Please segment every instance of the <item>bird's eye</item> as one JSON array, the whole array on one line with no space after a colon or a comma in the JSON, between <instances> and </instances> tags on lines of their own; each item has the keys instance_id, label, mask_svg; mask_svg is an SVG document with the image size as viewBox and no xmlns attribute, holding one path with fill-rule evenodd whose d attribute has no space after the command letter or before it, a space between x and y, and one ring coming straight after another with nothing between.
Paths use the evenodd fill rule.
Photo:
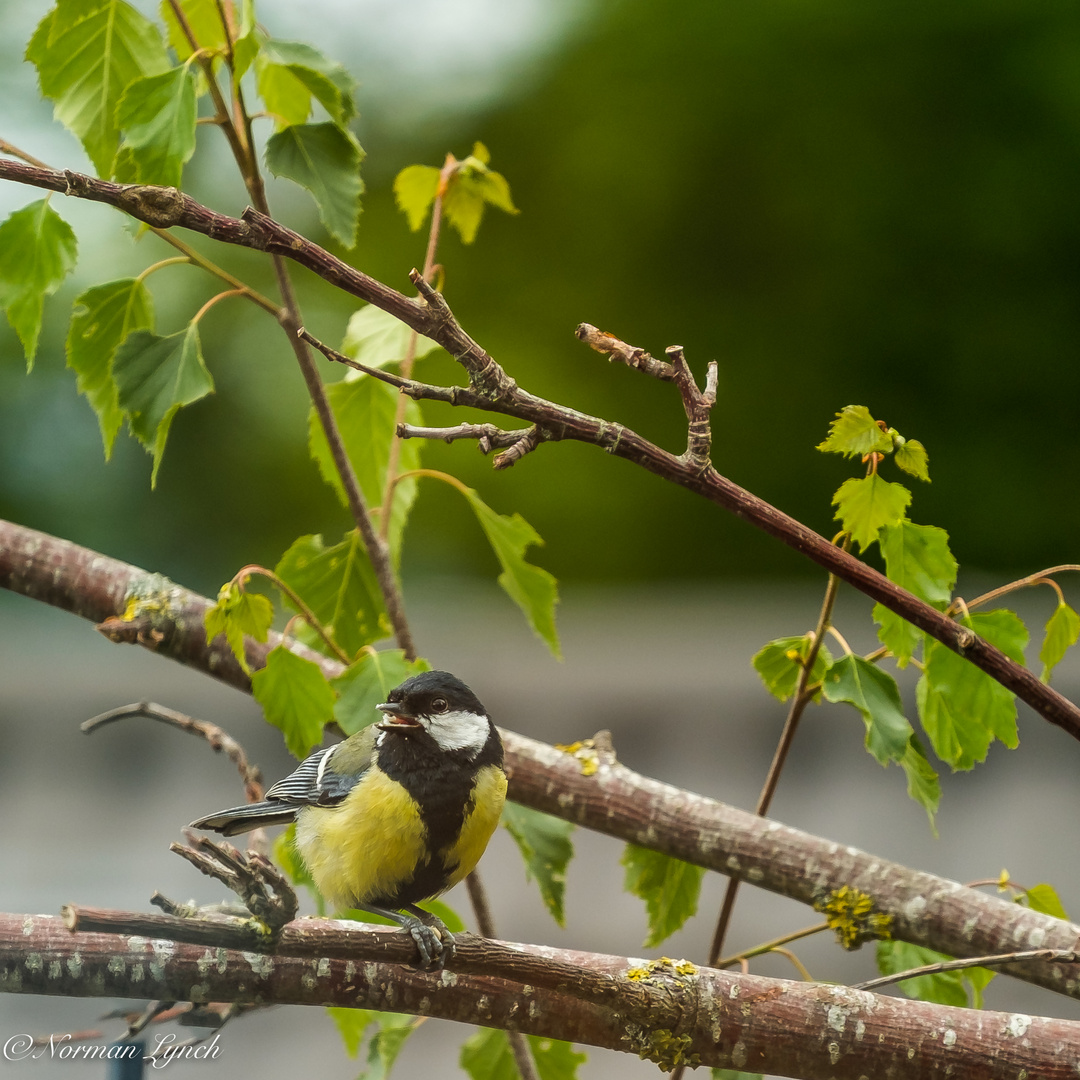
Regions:
<instances>
[{"instance_id":1,"label":"bird's eye","mask_svg":"<svg viewBox=\"0 0 1080 1080\"><path fill-rule=\"evenodd\" d=\"M433 712L440 713L444 712L448 709L448 704L446 700L442 698L437 698L432 701L431 707Z\"/></svg>"}]
</instances>

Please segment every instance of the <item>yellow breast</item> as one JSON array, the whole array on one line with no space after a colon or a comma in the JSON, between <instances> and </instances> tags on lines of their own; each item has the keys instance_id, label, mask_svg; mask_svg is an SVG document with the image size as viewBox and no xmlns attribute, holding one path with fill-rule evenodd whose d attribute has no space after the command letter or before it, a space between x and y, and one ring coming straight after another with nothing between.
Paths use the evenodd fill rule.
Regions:
<instances>
[{"instance_id":1,"label":"yellow breast","mask_svg":"<svg viewBox=\"0 0 1080 1080\"><path fill-rule=\"evenodd\" d=\"M379 897L393 895L397 888L411 878L415 869L424 856L426 831L415 803L402 786L377 769L371 769L337 807L304 807L297 816L296 845L318 888L332 908L339 910L377 901Z\"/></svg>"},{"instance_id":2,"label":"yellow breast","mask_svg":"<svg viewBox=\"0 0 1080 1080\"><path fill-rule=\"evenodd\" d=\"M489 765L480 770L477 775L470 808L466 815L461 832L456 842L448 850L441 853L450 871L447 888L457 884L475 868L499 822L507 788L507 777L501 769Z\"/></svg>"}]
</instances>

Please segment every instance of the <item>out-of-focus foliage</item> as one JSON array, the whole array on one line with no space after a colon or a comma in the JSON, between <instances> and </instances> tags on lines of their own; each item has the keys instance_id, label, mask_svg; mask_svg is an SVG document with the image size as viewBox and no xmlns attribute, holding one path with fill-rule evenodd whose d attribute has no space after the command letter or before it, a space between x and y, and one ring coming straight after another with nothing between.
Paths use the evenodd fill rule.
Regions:
<instances>
[{"instance_id":1,"label":"out-of-focus foliage","mask_svg":"<svg viewBox=\"0 0 1080 1080\"><path fill-rule=\"evenodd\" d=\"M488 215L482 244L466 247L448 232L441 250L447 296L465 325L530 390L631 425L680 450L686 423L673 389L604 362L572 339L573 326L585 319L655 353L680 342L700 376L709 358L721 362L720 399L713 414L716 464L723 472L824 532L832 529L826 497L844 474L842 462L809 452L840 400L872 402L889 425L918 432L934 450L935 483L919 493L921 518L946 527L963 565L1004 572L1060 562L1080 512L1062 481L1080 471L1073 413L1080 386L1077 246L1080 216L1073 190L1080 160L1080 10L1048 0L963 0L947 5L887 3L689 0L675 9L656 0L607 0L530 73L529 84L453 129L395 128L393 103L356 70L368 192L351 261L402 289L424 246L394 207L391 180L404 165L466 155L476 137L495 149L521 216ZM0 328L0 513L163 568L197 587L214 588L225 566L275 558L299 531L340 535L346 523L304 453L306 403L293 360L269 321L222 305L206 317L204 340L218 393L179 415L153 495L145 455L121 438L111 465L88 453L97 425L62 364L65 319L49 312L92 282L85 279L48 300L35 371L28 381L15 334ZM803 561L706 504L585 446L546 446L500 476L468 446L433 444L427 463L453 469L499 512L519 511L547 540L542 560L558 577L612 578L803 571ZM491 572L494 558L455 493L427 485L403 559L414 568ZM216 287L192 272L173 268L150 281L162 335L177 331ZM114 231L115 257L100 246L94 258L115 280L169 254L149 236L136 247L100 206L82 216ZM339 340L353 307L302 276L305 321L321 337ZM235 181L194 156L183 177L196 196L232 214L246 202ZM280 182L271 186L271 203L289 224L328 240L312 207ZM422 377L458 379L453 363L441 355L422 362ZM37 95L30 66L4 83L11 93ZM55 166L86 167L74 139ZM242 252L228 256L253 280L258 259ZM432 407L429 423L466 418ZM604 543L580 544L583 521ZM211 569L200 561L211 549L222 562ZM213 545L192 542L205 529Z\"/></svg>"}]
</instances>

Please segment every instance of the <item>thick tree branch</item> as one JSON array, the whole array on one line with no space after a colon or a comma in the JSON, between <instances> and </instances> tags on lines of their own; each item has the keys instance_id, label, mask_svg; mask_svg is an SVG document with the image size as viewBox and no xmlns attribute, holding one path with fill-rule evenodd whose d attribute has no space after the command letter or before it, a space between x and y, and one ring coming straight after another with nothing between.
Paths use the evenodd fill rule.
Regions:
<instances>
[{"instance_id":1,"label":"thick tree branch","mask_svg":"<svg viewBox=\"0 0 1080 1080\"><path fill-rule=\"evenodd\" d=\"M510 774L510 796L516 801L595 830L668 854L810 905L847 884L873 896L878 911L893 915L892 936L963 958L1032 948L1073 949L1080 934L1078 927L934 875L925 874L633 773L606 754L597 756L593 771L572 755L509 731L502 731ZM10 523L0 522L0 585L98 622L122 625L142 621L147 631L138 643L197 668L239 689L250 690L250 681L222 640L207 646L202 617L211 602L162 578L64 541ZM1077 965L1033 961L1009 966L1010 974L1067 995L1080 998L1080 972ZM281 640L273 633L264 645L247 640L246 656L252 669L264 666L266 653ZM293 648L319 663L329 677L341 673L340 665L296 644Z\"/></svg>"},{"instance_id":2,"label":"thick tree branch","mask_svg":"<svg viewBox=\"0 0 1080 1080\"><path fill-rule=\"evenodd\" d=\"M397 385L410 396L476 406L535 424L549 441L571 439L596 445L706 498L794 548L987 672L1047 719L1080 740L1080 709L988 642L888 580L883 574L834 546L823 537L707 466L661 449L628 428L539 398L520 389L499 364L460 327L442 296L415 271L409 276L422 296L412 300L341 261L317 245L256 210L248 209L241 220L218 214L174 188L116 184L69 171L58 172L0 158L0 178L112 205L157 228L185 227L221 241L293 259L332 284L391 313L406 325L440 344L464 367L469 379L470 389L434 387L373 370L372 375Z\"/></svg>"},{"instance_id":3,"label":"thick tree branch","mask_svg":"<svg viewBox=\"0 0 1080 1080\"><path fill-rule=\"evenodd\" d=\"M166 935L190 931L189 921L113 913L133 927L122 932L70 932L59 917L0 915L0 990L19 993L353 1006L429 1015L637 1053L667 1068L680 1061L823 1080L902 1076L907 1080L930 1080L949 1075L1008 1080L1024 1075L1050 1080L1075 1077L1080 1058L1080 1024L1063 1020L967 1010L880 996L848 988L777 980L664 962L643 963L624 958L465 938L451 973L427 974L384 959L410 946L396 930L305 919L285 927L273 951L229 944L231 929L210 925L217 935L195 945ZM611 988L610 1002L585 999L573 992L582 982ZM536 974L546 969L566 978L563 992L536 984ZM529 971L527 986L512 972Z\"/></svg>"}]
</instances>

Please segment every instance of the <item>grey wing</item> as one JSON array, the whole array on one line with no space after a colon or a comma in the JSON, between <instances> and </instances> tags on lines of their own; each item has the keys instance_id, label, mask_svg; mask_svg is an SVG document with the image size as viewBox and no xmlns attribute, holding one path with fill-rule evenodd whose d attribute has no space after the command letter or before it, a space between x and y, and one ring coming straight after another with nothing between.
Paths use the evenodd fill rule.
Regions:
<instances>
[{"instance_id":1,"label":"grey wing","mask_svg":"<svg viewBox=\"0 0 1080 1080\"><path fill-rule=\"evenodd\" d=\"M347 743L341 743L316 752L303 761L295 771L273 785L266 793L266 800L271 801L276 800L292 805L332 806L342 802L371 765L371 753L361 754L349 753L350 771L338 773L329 767L333 758ZM354 763L359 758L359 769ZM354 743L349 750L356 748Z\"/></svg>"}]
</instances>

